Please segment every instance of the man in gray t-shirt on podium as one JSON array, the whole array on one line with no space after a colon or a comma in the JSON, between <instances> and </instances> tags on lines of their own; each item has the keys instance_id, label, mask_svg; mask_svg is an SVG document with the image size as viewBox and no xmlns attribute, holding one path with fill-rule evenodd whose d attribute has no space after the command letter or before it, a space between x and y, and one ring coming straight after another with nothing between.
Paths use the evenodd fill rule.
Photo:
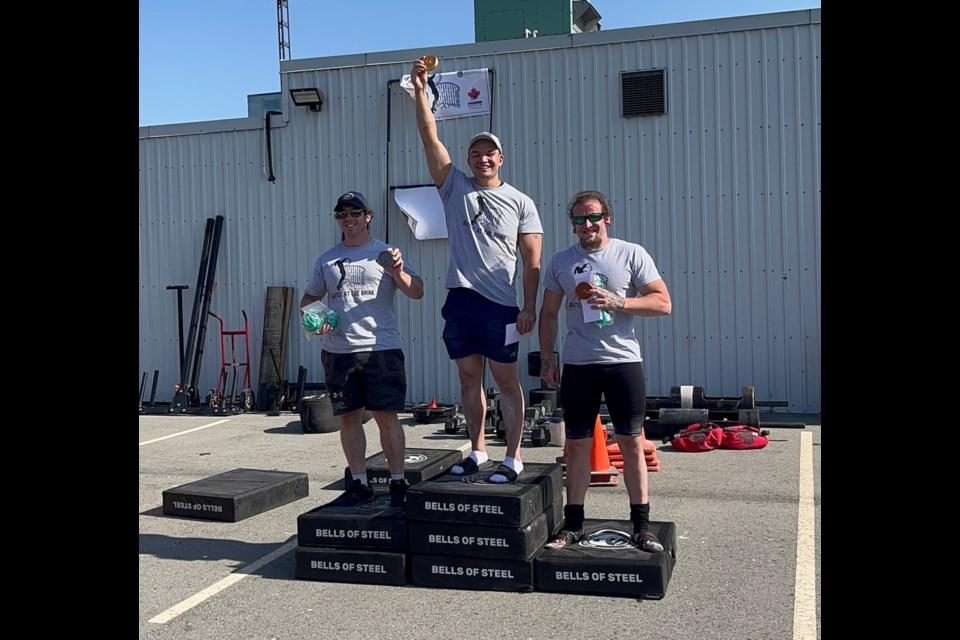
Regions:
<instances>
[{"instance_id":1,"label":"man in gray t-shirt on podium","mask_svg":"<svg viewBox=\"0 0 960 640\"><path fill-rule=\"evenodd\" d=\"M405 362L394 306L397 291L416 301L424 296L423 281L398 249L371 236L370 227L374 214L362 192L350 191L340 196L332 214L344 239L317 258L300 302L301 309L313 302L326 299L326 306L337 314L336 327L326 322L312 333L323 336L322 365L334 415L339 416L341 443L353 480L344 493L330 504L334 506L351 507L375 498L374 491L369 485L366 466L366 438L362 418L364 407L371 411L379 429L380 441L391 475L390 488L391 506L404 507L407 485L404 474L405 435L397 414L405 408L406 385Z\"/></svg>"},{"instance_id":2,"label":"man in gray t-shirt on podium","mask_svg":"<svg viewBox=\"0 0 960 640\"><path fill-rule=\"evenodd\" d=\"M602 398L606 403L623 459L623 475L628 494L633 544L647 552L662 552L665 548L650 530L648 475L641 439L646 406L645 380L640 345L634 328L635 317L652 318L672 313L670 293L650 254L643 246L609 236L614 215L608 196L598 191L580 191L573 196L568 209L569 222L578 242L551 257L544 272L544 292L538 333L541 352L541 378L552 387L562 390L565 430L567 500L564 509L564 527L546 548L560 549L578 542L584 535L585 499L591 476L591 451ZM553 356L561 308L564 312L566 328L562 374Z\"/></svg>"},{"instance_id":3,"label":"man in gray t-shirt on podium","mask_svg":"<svg viewBox=\"0 0 960 640\"><path fill-rule=\"evenodd\" d=\"M445 321L443 337L450 358L457 364L461 387L461 400L472 447L471 455L449 470L455 476L473 472L488 459L484 436L486 401L483 380L485 357L500 393L500 404L506 436L506 457L489 480L495 483L514 482L524 468L519 455L525 406L517 369L518 343L505 344L507 324L515 323L519 334L528 334L535 327L543 227L535 204L528 196L501 180L498 173L504 161L502 143L493 133L481 132L470 140L466 160L472 176L454 167L447 149L439 139L427 89L428 79L423 59L414 61L411 76L415 95L417 123L429 171L443 203L450 246L450 258L445 285L449 292L441 313ZM515 287L518 249L522 260L523 307L518 307Z\"/></svg>"}]
</instances>

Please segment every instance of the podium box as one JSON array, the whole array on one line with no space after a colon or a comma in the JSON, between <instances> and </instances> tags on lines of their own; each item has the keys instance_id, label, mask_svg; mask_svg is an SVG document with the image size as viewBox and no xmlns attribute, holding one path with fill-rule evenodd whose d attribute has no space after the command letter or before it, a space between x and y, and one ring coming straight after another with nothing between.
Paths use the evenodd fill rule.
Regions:
<instances>
[{"instance_id":1,"label":"podium box","mask_svg":"<svg viewBox=\"0 0 960 640\"><path fill-rule=\"evenodd\" d=\"M563 483L561 465L557 463L527 463L520 477L513 483L497 484L488 482L488 478L495 472L496 464L486 464L476 473L463 476L443 475L413 486L409 489L406 499L407 516L411 521L448 522L476 525L485 525L520 528L525 526L552 505Z\"/></svg>"},{"instance_id":2,"label":"podium box","mask_svg":"<svg viewBox=\"0 0 960 640\"><path fill-rule=\"evenodd\" d=\"M298 542L301 546L339 547L344 548L406 551L408 547L408 527L404 512L401 508L390 507L390 495L386 492L376 490L374 500L351 507L320 506L300 515L297 520Z\"/></svg>"},{"instance_id":3,"label":"podium box","mask_svg":"<svg viewBox=\"0 0 960 640\"><path fill-rule=\"evenodd\" d=\"M366 584L390 585L398 586L407 584L407 556L401 553L365 550L350 550L300 546L295 551L295 577L299 579Z\"/></svg>"},{"instance_id":4,"label":"podium box","mask_svg":"<svg viewBox=\"0 0 960 640\"><path fill-rule=\"evenodd\" d=\"M232 522L236 522L305 497L309 492L309 481L306 473L271 471L240 468L163 491L163 513L167 515Z\"/></svg>"},{"instance_id":5,"label":"podium box","mask_svg":"<svg viewBox=\"0 0 960 640\"><path fill-rule=\"evenodd\" d=\"M526 592L533 590L533 561L522 561L487 558L472 558L452 556L429 556L410 554L412 583L419 586L461 589Z\"/></svg>"},{"instance_id":6,"label":"podium box","mask_svg":"<svg viewBox=\"0 0 960 640\"><path fill-rule=\"evenodd\" d=\"M463 556L479 558L495 558L511 560L530 560L543 546L547 541L548 534L546 513L542 513L525 526L520 528L481 526L464 527L461 523L411 522L409 526L410 552L414 554L445 556Z\"/></svg>"},{"instance_id":7,"label":"podium box","mask_svg":"<svg viewBox=\"0 0 960 640\"><path fill-rule=\"evenodd\" d=\"M584 524L585 536L579 543L558 550L544 549L534 558L537 591L576 594L629 597L641 599L662 599L665 595L676 559L676 530L673 522L650 522L650 529L666 547L663 553L646 553L629 542L634 527L631 521L608 521L587 519Z\"/></svg>"}]
</instances>

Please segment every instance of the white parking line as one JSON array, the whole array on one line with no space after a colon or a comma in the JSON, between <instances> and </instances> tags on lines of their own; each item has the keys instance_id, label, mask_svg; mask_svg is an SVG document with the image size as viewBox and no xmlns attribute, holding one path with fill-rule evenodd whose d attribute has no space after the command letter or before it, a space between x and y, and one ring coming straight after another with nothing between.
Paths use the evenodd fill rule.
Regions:
<instances>
[{"instance_id":1,"label":"white parking line","mask_svg":"<svg viewBox=\"0 0 960 640\"><path fill-rule=\"evenodd\" d=\"M800 441L799 488L799 503L797 529L797 555L795 585L793 640L817 640L816 609L815 521L813 469L812 440L812 432L802 432Z\"/></svg>"},{"instance_id":2,"label":"white parking line","mask_svg":"<svg viewBox=\"0 0 960 640\"><path fill-rule=\"evenodd\" d=\"M283 555L297 547L297 540L293 540L260 559L238 570L234 573L156 616L148 621L149 623L164 624L175 618L236 583Z\"/></svg>"},{"instance_id":3,"label":"white parking line","mask_svg":"<svg viewBox=\"0 0 960 640\"><path fill-rule=\"evenodd\" d=\"M151 440L146 441L139 443L139 446L143 446L149 444L180 436L224 423L229 421L229 419L224 419L212 423L184 431L172 434Z\"/></svg>"}]
</instances>

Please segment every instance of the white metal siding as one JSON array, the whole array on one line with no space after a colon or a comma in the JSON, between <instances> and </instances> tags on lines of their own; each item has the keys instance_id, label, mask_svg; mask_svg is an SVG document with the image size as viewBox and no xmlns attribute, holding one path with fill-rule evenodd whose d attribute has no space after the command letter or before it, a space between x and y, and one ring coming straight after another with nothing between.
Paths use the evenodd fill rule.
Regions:
<instances>
[{"instance_id":1,"label":"white metal siding","mask_svg":"<svg viewBox=\"0 0 960 640\"><path fill-rule=\"evenodd\" d=\"M613 235L643 244L654 257L674 300L672 316L638 320L650 395L668 395L672 385L701 384L710 396L739 396L743 386L754 385L758 400L787 400L790 412L821 412L820 10L430 49L441 57L442 70L491 68L495 87L493 116L440 121L439 132L456 164L462 165L470 135L490 127L505 142L503 178L535 199L544 222L544 267L552 254L576 241L565 218L567 201L576 190L594 188L609 194L614 206ZM407 51L286 62L281 65L285 115L273 119L274 184L263 177L264 137L257 119L230 121L218 131L215 123L140 129L140 371L161 370L158 400L169 400L178 377L175 292L164 290L168 284L190 284L184 299L185 326L190 317L205 219L221 213L226 219L212 307L232 330L242 328L241 308L250 315L252 382L257 383L266 286L292 286L300 297L316 255L340 239L330 212L338 194L354 188L366 194L375 212L373 234L398 246L425 279L426 295L418 302L398 296L397 308L407 361L409 400L460 401L456 367L449 361L441 340L447 240L416 241L392 198L391 188L429 183L410 100L396 83L420 52ZM620 73L652 68L666 68L667 115L622 119ZM285 375L294 381L299 364L308 368L310 381L322 381L319 341L307 342L294 321ZM214 320L208 328L200 390L215 386L220 364L218 329ZM328 97L320 114L292 106L287 88L319 86ZM527 390L540 384L526 373L526 353L538 349L535 335L520 343L521 380Z\"/></svg>"}]
</instances>

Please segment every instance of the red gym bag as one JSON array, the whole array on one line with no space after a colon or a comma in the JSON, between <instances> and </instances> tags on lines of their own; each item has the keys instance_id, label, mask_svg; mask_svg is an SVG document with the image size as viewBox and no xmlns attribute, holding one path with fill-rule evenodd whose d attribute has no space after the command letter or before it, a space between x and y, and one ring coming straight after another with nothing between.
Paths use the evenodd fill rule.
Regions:
<instances>
[{"instance_id":1,"label":"red gym bag","mask_svg":"<svg viewBox=\"0 0 960 640\"><path fill-rule=\"evenodd\" d=\"M723 430L713 422L703 422L690 425L670 438L668 440L676 450L686 452L694 452L709 451L720 447L723 437Z\"/></svg>"},{"instance_id":2,"label":"red gym bag","mask_svg":"<svg viewBox=\"0 0 960 640\"><path fill-rule=\"evenodd\" d=\"M759 428L741 425L726 427L722 429L722 436L720 447L726 449L757 449L766 447L769 442L769 431L763 430L762 432Z\"/></svg>"}]
</instances>

